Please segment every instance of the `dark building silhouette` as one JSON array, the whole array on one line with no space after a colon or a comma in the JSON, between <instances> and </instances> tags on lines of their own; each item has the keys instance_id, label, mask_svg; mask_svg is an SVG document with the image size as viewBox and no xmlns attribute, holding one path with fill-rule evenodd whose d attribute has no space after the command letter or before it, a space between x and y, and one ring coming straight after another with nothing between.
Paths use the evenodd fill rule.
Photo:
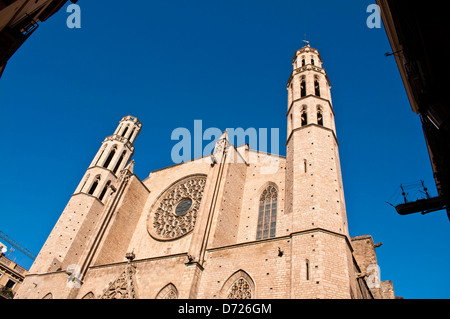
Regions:
<instances>
[{"instance_id":1,"label":"dark building silhouette","mask_svg":"<svg viewBox=\"0 0 450 319\"><path fill-rule=\"evenodd\" d=\"M20 47L34 32L39 26L38 22L45 21L58 11L69 0L0 0L0 78L4 70L8 61ZM71 0L72 3L76 3L79 0Z\"/></svg>"},{"instance_id":2,"label":"dark building silhouette","mask_svg":"<svg viewBox=\"0 0 450 319\"><path fill-rule=\"evenodd\" d=\"M408 214L418 212L428 212L446 209L450 219L449 201L450 193L450 95L448 91L448 82L446 78L450 71L450 64L448 60L450 55L450 44L448 40L448 14L443 2L414 2L402 0L377 0L388 38L393 52L385 55L395 57L413 112L420 116L438 193L438 197L403 204L396 210L401 214Z\"/></svg>"}]
</instances>

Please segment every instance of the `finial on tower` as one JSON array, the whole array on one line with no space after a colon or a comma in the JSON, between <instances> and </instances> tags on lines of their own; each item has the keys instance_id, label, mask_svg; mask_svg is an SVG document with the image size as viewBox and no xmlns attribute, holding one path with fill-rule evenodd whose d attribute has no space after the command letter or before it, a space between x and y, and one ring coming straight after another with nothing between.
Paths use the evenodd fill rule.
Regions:
<instances>
[{"instance_id":1,"label":"finial on tower","mask_svg":"<svg viewBox=\"0 0 450 319\"><path fill-rule=\"evenodd\" d=\"M305 34L305 39L301 41L305 42L304 43L304 46L310 47L309 41L307 39L306 32Z\"/></svg>"}]
</instances>

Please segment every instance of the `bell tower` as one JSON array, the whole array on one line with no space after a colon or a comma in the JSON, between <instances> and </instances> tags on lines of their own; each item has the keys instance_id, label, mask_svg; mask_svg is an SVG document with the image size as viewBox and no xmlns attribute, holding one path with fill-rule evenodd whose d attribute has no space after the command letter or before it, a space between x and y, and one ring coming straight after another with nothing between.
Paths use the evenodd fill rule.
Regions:
<instances>
[{"instance_id":1,"label":"bell tower","mask_svg":"<svg viewBox=\"0 0 450 319\"><path fill-rule=\"evenodd\" d=\"M333 297L328 286L339 280L339 285L349 286L349 290L339 292L335 297L341 295L343 299L349 297L352 270L350 270L352 250L349 237L336 132L330 82L318 50L306 45L295 53L293 60L293 70L287 84L288 99L286 157L286 213L292 215L292 232L297 235L293 241L300 251L304 251L297 263L298 273L302 274L298 280L298 290L293 292L295 298L303 298L302 291L316 290L315 294L320 298ZM347 256L347 261L337 258L336 251L342 256ZM303 249L306 242L310 244L311 249Z\"/></svg>"},{"instance_id":2,"label":"bell tower","mask_svg":"<svg viewBox=\"0 0 450 319\"><path fill-rule=\"evenodd\" d=\"M113 135L106 137L64 210L32 266L30 270L30 274L42 274L61 271L67 271L75 265L81 267L96 236L109 200L117 190L120 174L132 158L134 151L133 144L141 129L142 125L136 117L126 116L120 122Z\"/></svg>"}]
</instances>

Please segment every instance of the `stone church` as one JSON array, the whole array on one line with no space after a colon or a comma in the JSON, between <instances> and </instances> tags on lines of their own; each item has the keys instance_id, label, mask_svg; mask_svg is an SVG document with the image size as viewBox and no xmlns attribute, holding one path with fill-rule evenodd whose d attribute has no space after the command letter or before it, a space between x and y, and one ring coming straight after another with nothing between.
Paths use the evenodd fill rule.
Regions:
<instances>
[{"instance_id":1,"label":"stone church","mask_svg":"<svg viewBox=\"0 0 450 319\"><path fill-rule=\"evenodd\" d=\"M367 235L351 238L349 234L329 78L324 70L319 52L307 44L295 53L292 72L287 83L288 102L286 114L287 126L286 157L249 149L248 145L235 146L230 143L226 132L217 141L212 155L153 171L143 181L133 173L134 143L142 128L140 121L132 116L124 117L113 134L105 139L37 257L16 296L25 299L175 299L284 299L329 298L346 299L395 298L391 281L380 281L375 248L379 246ZM263 170L267 162L276 163L277 170Z\"/></svg>"}]
</instances>

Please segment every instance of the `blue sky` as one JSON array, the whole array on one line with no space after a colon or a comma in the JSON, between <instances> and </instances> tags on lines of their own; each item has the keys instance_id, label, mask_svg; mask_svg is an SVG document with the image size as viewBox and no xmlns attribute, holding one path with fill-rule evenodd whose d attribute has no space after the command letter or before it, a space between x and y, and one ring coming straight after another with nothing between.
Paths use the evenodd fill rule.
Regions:
<instances>
[{"instance_id":1,"label":"blue sky","mask_svg":"<svg viewBox=\"0 0 450 319\"><path fill-rule=\"evenodd\" d=\"M280 154L285 156L287 96L286 85L292 68L291 63L295 51L302 47L305 34L313 47L319 50L331 82L350 234L354 236L369 234L382 245L377 251L382 280L392 280L397 295L407 298L448 298L450 258L448 252L450 222L443 212L422 215L400 216L385 201L404 183L424 180L432 193L436 194L431 168L419 118L412 112L394 59L383 54L391 51L384 29L368 29L366 7L376 1L348 1L348 5L333 1L254 1L250 0L206 1L128 1L125 5L112 1L80 1L82 29L67 29L65 8L41 26L11 59L0 81L0 104L3 120L0 130L3 146L0 164L3 168L0 183L0 229L37 255L104 138L112 133L123 116L132 115L142 120L143 129L135 144L135 172L143 181L151 171L171 165L172 131L180 126L193 130L194 120L202 120L203 128L280 128ZM15 251L10 257L25 267L32 265L30 259Z\"/></svg>"}]
</instances>

